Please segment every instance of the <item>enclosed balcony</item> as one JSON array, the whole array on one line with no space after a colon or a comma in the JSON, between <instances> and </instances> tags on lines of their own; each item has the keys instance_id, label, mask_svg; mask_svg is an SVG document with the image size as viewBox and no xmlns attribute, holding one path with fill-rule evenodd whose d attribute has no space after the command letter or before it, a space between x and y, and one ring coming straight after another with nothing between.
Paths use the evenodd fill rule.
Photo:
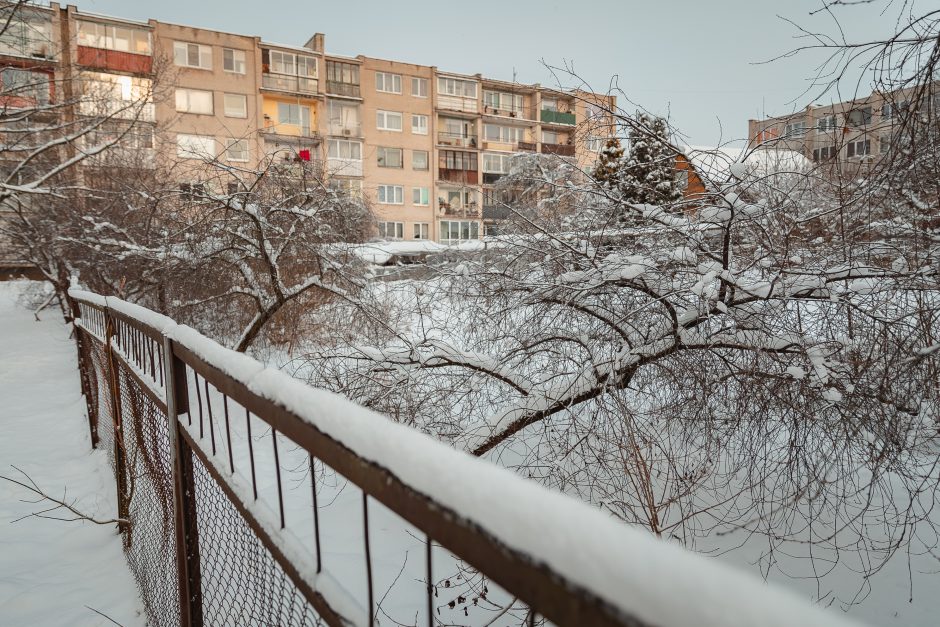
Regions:
<instances>
[{"instance_id":1,"label":"enclosed balcony","mask_svg":"<svg viewBox=\"0 0 940 627\"><path fill-rule=\"evenodd\" d=\"M317 94L318 82L316 78L276 74L272 73L264 73L262 76L262 88L265 89L295 93L308 94Z\"/></svg>"},{"instance_id":2,"label":"enclosed balcony","mask_svg":"<svg viewBox=\"0 0 940 627\"><path fill-rule=\"evenodd\" d=\"M543 108L540 114L540 122L547 124L570 125L575 125L576 121L575 114L567 111L560 111Z\"/></svg>"},{"instance_id":3,"label":"enclosed balcony","mask_svg":"<svg viewBox=\"0 0 940 627\"><path fill-rule=\"evenodd\" d=\"M556 154L554 155L573 157L576 153L575 146L567 144L542 143L541 148L541 152L544 154Z\"/></svg>"},{"instance_id":4,"label":"enclosed balcony","mask_svg":"<svg viewBox=\"0 0 940 627\"><path fill-rule=\"evenodd\" d=\"M468 148L476 148L478 145L478 138L476 134L472 134L457 132L438 132L438 145Z\"/></svg>"}]
</instances>

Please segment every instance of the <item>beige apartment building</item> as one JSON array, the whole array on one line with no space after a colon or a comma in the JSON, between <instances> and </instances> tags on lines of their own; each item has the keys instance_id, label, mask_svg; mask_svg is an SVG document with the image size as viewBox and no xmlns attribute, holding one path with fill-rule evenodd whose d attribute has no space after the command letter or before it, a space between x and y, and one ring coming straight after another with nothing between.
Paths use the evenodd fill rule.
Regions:
<instances>
[{"instance_id":1,"label":"beige apartment building","mask_svg":"<svg viewBox=\"0 0 940 627\"><path fill-rule=\"evenodd\" d=\"M760 120L748 120L748 143L753 146L771 146L797 151L814 162L832 167L845 175L850 176L868 171L889 151L892 144L896 140L897 124L901 115L909 109L912 88L886 93L875 92L865 97L827 105L811 105L793 114ZM931 88L933 110L940 110L940 83L935 83Z\"/></svg>"},{"instance_id":2,"label":"beige apartment building","mask_svg":"<svg viewBox=\"0 0 940 627\"><path fill-rule=\"evenodd\" d=\"M436 67L360 56L350 57L326 53L324 34L315 34L303 47L271 43L254 37L155 21L135 22L52 5L37 18L51 43L45 71L82 78L78 88L112 94L106 101L117 107L146 95L152 103L119 148L85 165L114 167L131 162L151 165L164 158L184 193L196 193L208 185L221 192L272 158L286 173L306 161L333 185L367 197L374 208L378 237L390 239L429 239L450 243L479 238L503 217L492 185L509 172L512 155L523 152L559 155L589 169L613 128L614 97L582 92L568 92L440 70ZM15 71L17 59L4 57L0 48L4 72ZM218 164L228 171L231 180L220 180Z\"/></svg>"}]
</instances>

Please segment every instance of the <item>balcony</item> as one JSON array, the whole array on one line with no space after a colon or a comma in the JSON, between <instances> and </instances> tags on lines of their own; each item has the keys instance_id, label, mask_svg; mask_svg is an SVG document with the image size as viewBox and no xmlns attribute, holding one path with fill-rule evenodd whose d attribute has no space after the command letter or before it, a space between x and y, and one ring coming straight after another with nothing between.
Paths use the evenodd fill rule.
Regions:
<instances>
[{"instance_id":1,"label":"balcony","mask_svg":"<svg viewBox=\"0 0 940 627\"><path fill-rule=\"evenodd\" d=\"M315 128L308 126L300 126L292 124L276 124L269 120L265 120L265 125L261 132L267 135L277 136L283 138L308 139L315 140L314 143L318 143L320 138L319 134Z\"/></svg>"},{"instance_id":2,"label":"balcony","mask_svg":"<svg viewBox=\"0 0 940 627\"><path fill-rule=\"evenodd\" d=\"M443 95L439 94L437 98L437 108L469 113L477 113L479 109L478 99L458 96Z\"/></svg>"},{"instance_id":3,"label":"balcony","mask_svg":"<svg viewBox=\"0 0 940 627\"><path fill-rule=\"evenodd\" d=\"M468 148L477 148L477 135L469 135L460 133L438 132L438 144L441 145Z\"/></svg>"},{"instance_id":4,"label":"balcony","mask_svg":"<svg viewBox=\"0 0 940 627\"><path fill-rule=\"evenodd\" d=\"M152 70L152 57L148 55L83 46L77 46L77 63L82 66L106 70L110 70L140 74L150 74Z\"/></svg>"},{"instance_id":5,"label":"balcony","mask_svg":"<svg viewBox=\"0 0 940 627\"><path fill-rule=\"evenodd\" d=\"M467 170L455 169L439 168L438 180L473 185L478 184L479 178L479 173L475 170Z\"/></svg>"},{"instance_id":6,"label":"balcony","mask_svg":"<svg viewBox=\"0 0 940 627\"><path fill-rule=\"evenodd\" d=\"M483 172L483 182L485 185L494 184L500 179L507 175L503 173Z\"/></svg>"},{"instance_id":7,"label":"balcony","mask_svg":"<svg viewBox=\"0 0 940 627\"><path fill-rule=\"evenodd\" d=\"M361 97L360 84L346 83L328 80L326 83L326 92L331 95L357 98Z\"/></svg>"},{"instance_id":8,"label":"balcony","mask_svg":"<svg viewBox=\"0 0 940 627\"><path fill-rule=\"evenodd\" d=\"M575 125L575 114L570 112L563 112L546 109L542 109L541 112L540 119L542 123L550 124L569 125Z\"/></svg>"},{"instance_id":9,"label":"balcony","mask_svg":"<svg viewBox=\"0 0 940 627\"><path fill-rule=\"evenodd\" d=\"M358 177L363 175L363 164L362 160L356 159L348 159L331 157L327 159L327 167L331 176Z\"/></svg>"},{"instance_id":10,"label":"balcony","mask_svg":"<svg viewBox=\"0 0 940 627\"><path fill-rule=\"evenodd\" d=\"M572 145L542 143L541 148L541 152L544 154L552 154L571 157L575 156L575 147Z\"/></svg>"},{"instance_id":11,"label":"balcony","mask_svg":"<svg viewBox=\"0 0 940 627\"><path fill-rule=\"evenodd\" d=\"M535 119L532 108L530 107L496 107L489 105L484 105L484 114L489 115L513 118L529 120Z\"/></svg>"},{"instance_id":12,"label":"balcony","mask_svg":"<svg viewBox=\"0 0 940 627\"><path fill-rule=\"evenodd\" d=\"M314 78L268 73L262 74L262 88L264 89L305 94L317 94L318 81Z\"/></svg>"},{"instance_id":13,"label":"balcony","mask_svg":"<svg viewBox=\"0 0 940 627\"><path fill-rule=\"evenodd\" d=\"M362 137L362 131L361 124L346 123L346 124L331 122L328 126L328 134L333 136L354 137Z\"/></svg>"},{"instance_id":14,"label":"balcony","mask_svg":"<svg viewBox=\"0 0 940 627\"><path fill-rule=\"evenodd\" d=\"M537 152L537 144L533 142L524 142L520 141L517 145L519 151L530 152Z\"/></svg>"},{"instance_id":15,"label":"balcony","mask_svg":"<svg viewBox=\"0 0 940 627\"><path fill-rule=\"evenodd\" d=\"M480 212L476 202L469 203L465 206L457 203L450 203L438 198L438 210L440 214L446 217L467 218L480 218Z\"/></svg>"}]
</instances>

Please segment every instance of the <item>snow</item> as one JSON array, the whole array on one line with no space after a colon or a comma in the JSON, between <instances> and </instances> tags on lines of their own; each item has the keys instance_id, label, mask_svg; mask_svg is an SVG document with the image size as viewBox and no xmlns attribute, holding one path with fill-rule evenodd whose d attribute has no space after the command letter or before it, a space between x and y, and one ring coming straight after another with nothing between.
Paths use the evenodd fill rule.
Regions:
<instances>
[{"instance_id":1,"label":"snow","mask_svg":"<svg viewBox=\"0 0 940 627\"><path fill-rule=\"evenodd\" d=\"M212 365L235 378L259 395L283 406L360 455L385 468L419 492L426 494L507 546L540 561L629 614L664 627L693 624L729 627L752 625L835 625L851 624L841 615L816 608L792 593L765 585L759 579L651 536L647 532L625 526L583 502L549 490L486 461L458 452L419 432L356 405L339 395L312 388L274 368L249 368L245 356L226 349L182 326L169 330L172 337Z\"/></svg>"},{"instance_id":2,"label":"snow","mask_svg":"<svg viewBox=\"0 0 940 627\"><path fill-rule=\"evenodd\" d=\"M116 516L115 487L105 451L92 451L76 365L76 348L57 308L49 308L36 323L31 312L15 303L26 282L0 283L0 424L4 425L0 445L0 473L15 478L14 464L54 496L61 497L64 490L82 512L108 520ZM113 622L89 609L93 608L127 627L146 624L133 577L127 568L116 526L29 518L11 525L12 521L44 508L41 504L21 502L32 497L18 486L0 480L0 625L60 626L65 625L113 626Z\"/></svg>"}]
</instances>

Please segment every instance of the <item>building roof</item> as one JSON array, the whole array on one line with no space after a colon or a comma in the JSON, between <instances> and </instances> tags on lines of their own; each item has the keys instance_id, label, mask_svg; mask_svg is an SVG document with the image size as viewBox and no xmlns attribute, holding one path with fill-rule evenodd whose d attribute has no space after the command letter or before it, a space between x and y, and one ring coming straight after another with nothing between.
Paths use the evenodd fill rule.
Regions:
<instances>
[{"instance_id":1,"label":"building roof","mask_svg":"<svg viewBox=\"0 0 940 627\"><path fill-rule=\"evenodd\" d=\"M680 149L697 173L711 183L719 186L736 178L742 178L746 175L767 176L772 174L788 172L804 172L812 168L812 162L801 153L797 151L771 146L765 146L747 149L728 146L717 147L695 146L687 146Z\"/></svg>"}]
</instances>

